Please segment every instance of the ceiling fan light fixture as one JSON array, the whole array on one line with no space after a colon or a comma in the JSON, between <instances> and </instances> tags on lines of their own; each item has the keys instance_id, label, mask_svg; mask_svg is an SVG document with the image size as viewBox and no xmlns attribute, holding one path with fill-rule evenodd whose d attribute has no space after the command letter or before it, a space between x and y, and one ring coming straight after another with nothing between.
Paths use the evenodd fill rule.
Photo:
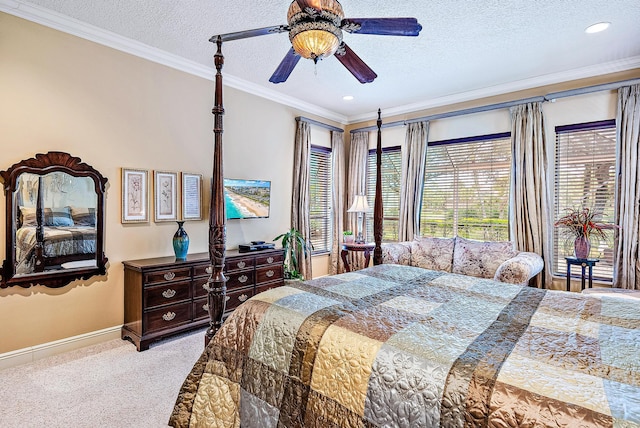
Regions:
<instances>
[{"instance_id":1,"label":"ceiling fan light fixture","mask_svg":"<svg viewBox=\"0 0 640 428\"><path fill-rule=\"evenodd\" d=\"M288 23L290 27L289 37L294 51L304 58L311 59L316 62L320 59L333 55L342 42L342 31L339 26L344 17L344 13L339 2L335 0L322 0L318 2L320 7L318 10L307 8L302 10L296 0L291 3L288 13Z\"/></svg>"},{"instance_id":2,"label":"ceiling fan light fixture","mask_svg":"<svg viewBox=\"0 0 640 428\"><path fill-rule=\"evenodd\" d=\"M342 38L337 36L331 32L325 30L311 29L299 33L290 40L295 51L304 58L316 61L334 54L340 45Z\"/></svg>"}]
</instances>

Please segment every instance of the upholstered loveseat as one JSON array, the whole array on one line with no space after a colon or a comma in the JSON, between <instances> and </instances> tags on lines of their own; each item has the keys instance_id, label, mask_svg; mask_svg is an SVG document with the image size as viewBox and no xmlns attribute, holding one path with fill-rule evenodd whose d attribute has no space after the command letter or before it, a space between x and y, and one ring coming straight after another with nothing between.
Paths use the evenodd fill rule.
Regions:
<instances>
[{"instance_id":1,"label":"upholstered loveseat","mask_svg":"<svg viewBox=\"0 0 640 428\"><path fill-rule=\"evenodd\" d=\"M470 240L458 237L452 238L438 238L422 237L410 241L382 244L383 263L391 263L407 265L477 277L493 279L497 281L522 285L527 285L529 281L543 269L543 259L538 255L531 252L517 252L511 242L487 242Z\"/></svg>"}]
</instances>

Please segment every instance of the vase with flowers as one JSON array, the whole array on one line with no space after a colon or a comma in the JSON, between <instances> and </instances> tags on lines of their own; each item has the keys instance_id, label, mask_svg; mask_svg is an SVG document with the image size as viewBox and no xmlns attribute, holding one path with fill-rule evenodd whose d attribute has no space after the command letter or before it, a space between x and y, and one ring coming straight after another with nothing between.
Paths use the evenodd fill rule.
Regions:
<instances>
[{"instance_id":1,"label":"vase with flowers","mask_svg":"<svg viewBox=\"0 0 640 428\"><path fill-rule=\"evenodd\" d=\"M591 243L590 239L592 235L601 240L607 240L606 230L618 227L613 224L600 222L596 221L597 214L586 206L581 208L567 208L565 215L561 217L555 222L555 226L562 227L566 237L574 240L574 254L577 259L587 259L590 253Z\"/></svg>"}]
</instances>

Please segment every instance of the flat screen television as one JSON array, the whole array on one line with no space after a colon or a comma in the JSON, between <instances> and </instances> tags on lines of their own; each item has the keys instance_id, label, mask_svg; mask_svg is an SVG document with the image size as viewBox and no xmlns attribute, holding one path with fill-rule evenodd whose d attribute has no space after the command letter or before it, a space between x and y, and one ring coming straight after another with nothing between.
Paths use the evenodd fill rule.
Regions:
<instances>
[{"instance_id":1,"label":"flat screen television","mask_svg":"<svg viewBox=\"0 0 640 428\"><path fill-rule=\"evenodd\" d=\"M269 217L270 203L270 181L258 180L232 179L224 178L226 219L233 219L256 218L264 218Z\"/></svg>"}]
</instances>

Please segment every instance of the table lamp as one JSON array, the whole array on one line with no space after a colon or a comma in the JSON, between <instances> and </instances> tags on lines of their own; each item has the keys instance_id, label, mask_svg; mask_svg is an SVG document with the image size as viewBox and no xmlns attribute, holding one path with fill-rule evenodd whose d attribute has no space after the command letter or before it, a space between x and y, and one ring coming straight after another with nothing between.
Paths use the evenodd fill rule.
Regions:
<instances>
[{"instance_id":1,"label":"table lamp","mask_svg":"<svg viewBox=\"0 0 640 428\"><path fill-rule=\"evenodd\" d=\"M352 206L346 211L352 213L358 213L358 219L355 242L359 244L365 243L363 235L363 219L364 213L368 213L371 212L371 208L369 206L365 195L356 195Z\"/></svg>"}]
</instances>

